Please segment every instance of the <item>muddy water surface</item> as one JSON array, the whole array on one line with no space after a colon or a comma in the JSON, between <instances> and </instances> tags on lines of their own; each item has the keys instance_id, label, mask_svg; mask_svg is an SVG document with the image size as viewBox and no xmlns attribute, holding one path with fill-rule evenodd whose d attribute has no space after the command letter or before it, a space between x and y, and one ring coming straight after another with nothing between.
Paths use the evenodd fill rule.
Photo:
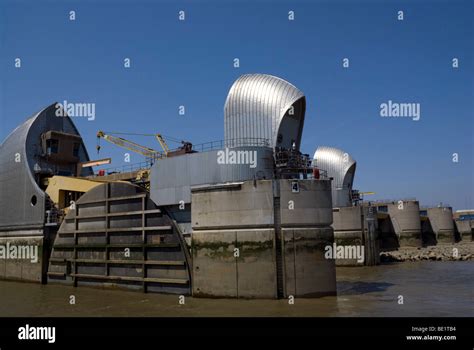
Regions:
<instances>
[{"instance_id":1,"label":"muddy water surface","mask_svg":"<svg viewBox=\"0 0 474 350\"><path fill-rule=\"evenodd\" d=\"M198 299L187 297L185 305L179 305L177 296L80 287L76 288L58 285L43 285L27 283L0 281L0 316L176 316L469 316L474 317L474 262L470 261L448 262L425 261L398 263L373 267L355 267L337 268L338 296L313 299L296 299L294 305L289 305L287 300L243 300L221 299ZM75 296L76 304L71 306L69 302L71 294ZM399 295L403 296L403 305L398 304Z\"/></svg>"}]
</instances>

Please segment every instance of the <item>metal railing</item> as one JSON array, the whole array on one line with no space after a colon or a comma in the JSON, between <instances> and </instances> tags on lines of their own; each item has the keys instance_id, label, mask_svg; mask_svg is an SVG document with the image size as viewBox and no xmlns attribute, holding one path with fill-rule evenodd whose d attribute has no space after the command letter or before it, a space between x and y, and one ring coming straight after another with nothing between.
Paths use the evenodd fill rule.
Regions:
<instances>
[{"instance_id":1,"label":"metal railing","mask_svg":"<svg viewBox=\"0 0 474 350\"><path fill-rule=\"evenodd\" d=\"M425 210L431 208L453 208L447 203L439 203L434 205L426 204L420 205L420 210L425 209Z\"/></svg>"},{"instance_id":2,"label":"metal railing","mask_svg":"<svg viewBox=\"0 0 474 350\"><path fill-rule=\"evenodd\" d=\"M225 147L231 148L236 147L245 147L249 146L266 147L270 147L270 143L268 139L264 138L236 138L234 139L226 139L225 142Z\"/></svg>"},{"instance_id":3,"label":"metal railing","mask_svg":"<svg viewBox=\"0 0 474 350\"><path fill-rule=\"evenodd\" d=\"M406 197L408 198L389 199L381 199L367 200L367 201L372 203L373 204L388 204L390 203L395 204L399 202L400 201L408 202L411 201L416 201L418 200L414 197Z\"/></svg>"},{"instance_id":4,"label":"metal railing","mask_svg":"<svg viewBox=\"0 0 474 350\"><path fill-rule=\"evenodd\" d=\"M102 171L103 171L105 176L106 175L110 175L118 173L122 173L131 172L147 169L150 169L154 163L154 161L150 159L144 162L141 162L124 165L123 166L106 168L97 170L97 172L93 175L96 176L102 176L98 173Z\"/></svg>"},{"instance_id":5,"label":"metal railing","mask_svg":"<svg viewBox=\"0 0 474 350\"><path fill-rule=\"evenodd\" d=\"M237 138L235 139L217 140L193 145L193 150L199 152L203 152L222 149L226 148L245 147L270 147L270 143L268 139L264 138Z\"/></svg>"},{"instance_id":6,"label":"metal railing","mask_svg":"<svg viewBox=\"0 0 474 350\"><path fill-rule=\"evenodd\" d=\"M296 150L275 149L275 164L277 173L277 177L297 176L299 173L308 179L315 179L314 171L316 167L314 165L308 154L302 154ZM202 152L206 152L214 150L221 150L226 147L230 148L235 147L270 147L269 140L264 138L239 138L206 142L201 144L193 145L193 151ZM92 177L97 177L105 175L111 175L121 173L131 172L150 169L157 160L162 159L160 158L148 158L145 162L141 162L123 165L123 166L98 169ZM327 171L321 169L317 169L319 173L318 180L325 180L329 179Z\"/></svg>"},{"instance_id":7,"label":"metal railing","mask_svg":"<svg viewBox=\"0 0 474 350\"><path fill-rule=\"evenodd\" d=\"M258 146L259 147L270 147L269 140L264 138L240 138L236 139L232 139L212 141L193 145L192 150L196 152L206 152L214 150L221 150L225 148L244 147ZM157 160L167 158L160 155L158 155L153 158L149 158L144 162L128 164L122 166L105 168L97 170L94 176L100 176L97 171L104 171L105 176L117 173L131 172L146 169L150 169Z\"/></svg>"},{"instance_id":8,"label":"metal railing","mask_svg":"<svg viewBox=\"0 0 474 350\"><path fill-rule=\"evenodd\" d=\"M296 150L291 149L275 148L275 176L278 178L297 178L323 180L329 179L327 172L314 166L313 163L308 154L303 154Z\"/></svg>"},{"instance_id":9,"label":"metal railing","mask_svg":"<svg viewBox=\"0 0 474 350\"><path fill-rule=\"evenodd\" d=\"M201 152L205 152L224 148L224 140L219 140L215 141L211 141L194 145L193 143L193 151Z\"/></svg>"}]
</instances>

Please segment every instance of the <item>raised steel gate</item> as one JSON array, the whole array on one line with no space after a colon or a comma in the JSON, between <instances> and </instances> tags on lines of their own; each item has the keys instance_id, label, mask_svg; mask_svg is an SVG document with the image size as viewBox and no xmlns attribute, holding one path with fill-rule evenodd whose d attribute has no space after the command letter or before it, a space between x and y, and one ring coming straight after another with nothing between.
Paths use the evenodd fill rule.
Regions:
<instances>
[{"instance_id":1,"label":"raised steel gate","mask_svg":"<svg viewBox=\"0 0 474 350\"><path fill-rule=\"evenodd\" d=\"M85 193L77 202L72 204L56 236L49 264L48 282L64 283L73 285L112 286L142 290L146 292L157 292L190 295L191 291L191 277L185 244L175 223L152 202L145 190L140 187L124 182L114 182L101 185Z\"/></svg>"}]
</instances>

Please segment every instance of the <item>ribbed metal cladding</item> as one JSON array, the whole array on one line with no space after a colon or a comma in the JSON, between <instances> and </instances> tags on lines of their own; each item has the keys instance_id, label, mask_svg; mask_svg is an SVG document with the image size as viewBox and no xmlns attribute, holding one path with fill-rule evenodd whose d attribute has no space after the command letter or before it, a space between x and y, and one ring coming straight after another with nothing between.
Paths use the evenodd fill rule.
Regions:
<instances>
[{"instance_id":1,"label":"ribbed metal cladding","mask_svg":"<svg viewBox=\"0 0 474 350\"><path fill-rule=\"evenodd\" d=\"M42 227L45 215L45 201L46 195L36 182L34 169L38 166L43 169L47 169L51 166L46 160L42 159L41 134L50 130L59 131L81 136L69 117L59 117L55 116L56 108L55 102L31 117L13 131L7 137L0 145L0 236L4 230L25 229ZM85 145L81 144L79 155L80 162L89 160ZM82 170L84 176L92 173L88 167ZM35 198L34 203L31 201Z\"/></svg>"},{"instance_id":2,"label":"ribbed metal cladding","mask_svg":"<svg viewBox=\"0 0 474 350\"><path fill-rule=\"evenodd\" d=\"M225 124L225 141L238 139L255 138L267 139L272 147L277 146L278 133L282 134L285 140L294 140L297 147L299 148L304 120L305 108L305 98L303 93L293 85L282 79L274 76L263 74L246 74L238 78L231 87L227 97L224 110ZM289 117L288 110L297 102L301 103L301 107L295 108L295 113ZM284 118L288 118L290 126L286 126L280 130Z\"/></svg>"},{"instance_id":3,"label":"ribbed metal cladding","mask_svg":"<svg viewBox=\"0 0 474 350\"><path fill-rule=\"evenodd\" d=\"M342 189L345 185L349 185L351 190L355 171L356 161L347 153L339 149L331 147L321 146L317 148L317 149L314 155L314 164L320 169L326 171L328 176L333 178L332 185L333 189Z\"/></svg>"},{"instance_id":4,"label":"ribbed metal cladding","mask_svg":"<svg viewBox=\"0 0 474 350\"><path fill-rule=\"evenodd\" d=\"M182 200L186 203L191 203L191 186L231 182L244 181L255 179L270 179L273 175L273 150L268 147L256 147L239 147L239 151L255 152L256 156L255 168L250 167L249 164L220 164L217 162L219 150L215 150L188 154L182 156L163 159L154 164L151 171L151 199L156 203L163 205L176 205Z\"/></svg>"},{"instance_id":5,"label":"ribbed metal cladding","mask_svg":"<svg viewBox=\"0 0 474 350\"><path fill-rule=\"evenodd\" d=\"M347 153L339 149L330 147L321 146L317 148L314 157L313 164L323 171L326 171L328 176L333 178L332 185L332 201L333 207L346 207L352 205L352 198L351 196L356 164L355 160Z\"/></svg>"}]
</instances>

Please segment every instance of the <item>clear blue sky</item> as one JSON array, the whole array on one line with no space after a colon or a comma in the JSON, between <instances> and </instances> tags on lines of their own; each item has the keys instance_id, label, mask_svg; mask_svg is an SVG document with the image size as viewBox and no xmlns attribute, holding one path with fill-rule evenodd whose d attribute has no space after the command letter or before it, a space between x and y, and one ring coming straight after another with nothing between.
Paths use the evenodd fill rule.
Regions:
<instances>
[{"instance_id":1,"label":"clear blue sky","mask_svg":"<svg viewBox=\"0 0 474 350\"><path fill-rule=\"evenodd\" d=\"M474 61L473 1L295 1L165 1L22 1L0 0L0 139L35 112L56 101L96 103L96 121L78 118L74 120L86 143L91 157L99 157L95 150L97 130L132 132L159 132L196 143L223 139L223 107L228 90L237 76L247 73L268 73L284 78L302 90L308 98L302 150L312 155L318 145L339 146L358 161L355 186L362 191L376 191L374 198L416 197L424 204L449 203L457 209L473 208L474 124ZM421 119L417 122L404 118L380 118L379 105L388 101L421 103ZM122 164L123 150L103 142L100 157L111 156L117 166ZM134 137L134 140L159 149L154 139ZM177 17L180 9L186 10L186 21L180 22ZM132 68L123 69L124 57L131 58ZM350 69L343 69L341 60L346 57L350 59ZM16 69L13 64L16 57L22 58L22 69ZM178 115L178 105L186 105L186 116ZM405 21L397 21L397 10L404 10ZM453 69L451 65L453 56L459 59L459 69ZM69 10L76 10L76 22L69 21ZM289 10L295 11L295 21L287 21ZM459 153L459 163L452 163L452 153ZM240 58L240 69L233 68L233 60ZM133 155L132 162L142 161L140 155Z\"/></svg>"}]
</instances>

